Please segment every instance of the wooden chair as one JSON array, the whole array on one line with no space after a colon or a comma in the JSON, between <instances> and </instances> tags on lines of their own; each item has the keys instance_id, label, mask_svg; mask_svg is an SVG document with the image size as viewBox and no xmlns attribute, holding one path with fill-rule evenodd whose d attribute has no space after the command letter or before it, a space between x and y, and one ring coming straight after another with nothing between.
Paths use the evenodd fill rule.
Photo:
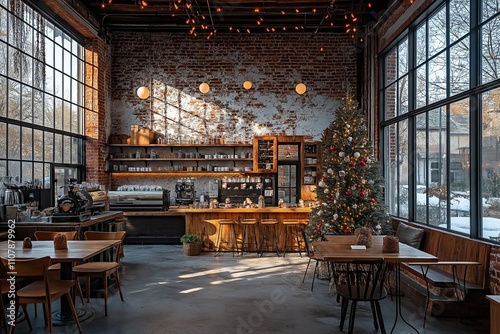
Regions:
<instances>
[{"instance_id":1,"label":"wooden chair","mask_svg":"<svg viewBox=\"0 0 500 334\"><path fill-rule=\"evenodd\" d=\"M58 234L62 234L66 236L67 240L78 240L78 232L80 232L76 230L74 231L59 231L61 232L55 231L35 231L34 234L36 240L54 240L54 237L58 235Z\"/></svg>"},{"instance_id":2,"label":"wooden chair","mask_svg":"<svg viewBox=\"0 0 500 334\"><path fill-rule=\"evenodd\" d=\"M379 301L383 299L387 296L387 291L384 285L386 266L382 258L381 260L358 260L350 262L340 263L334 263L333 270L336 290L341 299L341 318L339 328L342 332L349 304L351 302L348 333L353 333L354 322L357 304L360 301L369 301L372 311L375 330L380 327L382 333L386 334L383 318L380 307Z\"/></svg>"},{"instance_id":3,"label":"wooden chair","mask_svg":"<svg viewBox=\"0 0 500 334\"><path fill-rule=\"evenodd\" d=\"M311 260L315 260L316 262L313 275L311 287L311 291L313 291L314 282L318 271L318 267L320 263L325 263L321 255L315 255L313 247L308 237L307 237L304 229L301 230L302 237L305 242L306 251L307 255L309 258L307 265L302 282L303 284L305 280L305 279ZM332 277L329 264L327 263L328 272L329 276L329 280Z\"/></svg>"},{"instance_id":4,"label":"wooden chair","mask_svg":"<svg viewBox=\"0 0 500 334\"><path fill-rule=\"evenodd\" d=\"M15 264L15 269L17 273L16 278L23 278L35 281L17 290L16 295L15 314L18 314L19 305L22 305L29 327L32 328L26 306L28 304L33 304L42 303L44 306L44 314L49 333L52 333L52 310L51 303L66 295L74 318L80 332L81 328L71 295L71 288L78 283L74 280L50 280L48 274L48 267L50 263L50 257L46 257L26 260L16 259ZM9 259L1 258L3 265L7 267ZM11 326L10 333L14 333L15 326Z\"/></svg>"},{"instance_id":5,"label":"wooden chair","mask_svg":"<svg viewBox=\"0 0 500 334\"><path fill-rule=\"evenodd\" d=\"M85 234L85 240L119 240L121 241L116 248L114 254L114 261L108 262L88 262L74 267L73 270L77 277L86 277L86 286L87 302L90 302L90 278L98 278L103 281L104 289L105 315L107 316L108 278L114 274L115 276L120 295L122 301L124 301L123 295L120 284L119 273L120 250L126 233L125 231L113 232L107 232L87 231Z\"/></svg>"}]
</instances>

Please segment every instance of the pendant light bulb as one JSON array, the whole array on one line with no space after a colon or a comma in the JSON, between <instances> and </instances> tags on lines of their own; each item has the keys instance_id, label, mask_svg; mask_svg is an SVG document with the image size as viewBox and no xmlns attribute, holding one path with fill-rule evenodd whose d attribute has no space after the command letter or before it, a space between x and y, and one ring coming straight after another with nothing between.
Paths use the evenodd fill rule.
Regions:
<instances>
[{"instance_id":1,"label":"pendant light bulb","mask_svg":"<svg viewBox=\"0 0 500 334\"><path fill-rule=\"evenodd\" d=\"M210 89L210 87L208 83L202 82L199 87L200 92L204 94L208 93Z\"/></svg>"},{"instance_id":2,"label":"pendant light bulb","mask_svg":"<svg viewBox=\"0 0 500 334\"><path fill-rule=\"evenodd\" d=\"M300 84L297 84L295 89L296 91L299 95L303 95L306 91L306 85L302 83L298 83Z\"/></svg>"},{"instance_id":3,"label":"pendant light bulb","mask_svg":"<svg viewBox=\"0 0 500 334\"><path fill-rule=\"evenodd\" d=\"M145 86L142 86L137 89L137 96L142 99L146 99L150 96L150 92L149 88Z\"/></svg>"},{"instance_id":4,"label":"pendant light bulb","mask_svg":"<svg viewBox=\"0 0 500 334\"><path fill-rule=\"evenodd\" d=\"M248 90L252 88L252 82L250 81L246 81L243 83L243 87Z\"/></svg>"}]
</instances>

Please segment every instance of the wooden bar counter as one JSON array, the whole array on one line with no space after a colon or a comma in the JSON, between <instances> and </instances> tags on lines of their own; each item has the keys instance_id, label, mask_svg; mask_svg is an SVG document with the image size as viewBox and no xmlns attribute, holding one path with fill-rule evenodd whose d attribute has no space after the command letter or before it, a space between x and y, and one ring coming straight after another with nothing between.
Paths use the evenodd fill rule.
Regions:
<instances>
[{"instance_id":1,"label":"wooden bar counter","mask_svg":"<svg viewBox=\"0 0 500 334\"><path fill-rule=\"evenodd\" d=\"M282 251L284 246L285 229L281 221L289 219L297 219L303 221L308 220L311 209L307 207L297 208L279 208L275 207L259 208L221 208L213 209L205 208L201 209L195 208L170 207L169 211L140 212L124 212L124 216L128 219L152 217L160 218L164 216L166 224L171 217L183 216L185 220L185 233L192 234L198 234L202 236L204 240L204 251L215 250L215 244L219 227L218 220L223 219L232 219L238 222L240 218L247 219L253 218L258 220L263 219L278 219L278 234L280 251ZM296 245L295 236L289 233L288 245ZM237 230L238 243L241 244L242 233L240 225ZM261 226L258 225L258 232L257 237L260 243ZM229 235L224 231L223 239L229 240ZM247 251L254 251L253 246Z\"/></svg>"}]
</instances>

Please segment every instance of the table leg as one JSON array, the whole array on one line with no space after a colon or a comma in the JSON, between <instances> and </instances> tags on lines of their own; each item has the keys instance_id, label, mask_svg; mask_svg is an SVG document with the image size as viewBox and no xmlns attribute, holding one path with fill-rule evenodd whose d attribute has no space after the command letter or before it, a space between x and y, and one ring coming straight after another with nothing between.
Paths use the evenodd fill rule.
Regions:
<instances>
[{"instance_id":1,"label":"table leg","mask_svg":"<svg viewBox=\"0 0 500 334\"><path fill-rule=\"evenodd\" d=\"M399 317L410 327L417 333L419 333L419 331L413 326L404 318L402 313L401 296L400 287L401 283L400 281L401 277L400 268L400 263L396 263L395 276L396 276L395 281L396 279L395 285L396 283L396 311L395 318L393 326L391 330L391 334L393 333L397 323Z\"/></svg>"},{"instance_id":2,"label":"table leg","mask_svg":"<svg viewBox=\"0 0 500 334\"><path fill-rule=\"evenodd\" d=\"M66 295L62 295L60 301L60 310L53 313L52 315L53 321L53 325L58 326L62 326L75 323L73 315L70 308L69 301ZM71 280L73 277L72 266L72 262L62 262L61 265L61 271L60 276L61 280ZM76 310L80 322L86 320L92 316L92 311L79 308L81 309Z\"/></svg>"}]
</instances>

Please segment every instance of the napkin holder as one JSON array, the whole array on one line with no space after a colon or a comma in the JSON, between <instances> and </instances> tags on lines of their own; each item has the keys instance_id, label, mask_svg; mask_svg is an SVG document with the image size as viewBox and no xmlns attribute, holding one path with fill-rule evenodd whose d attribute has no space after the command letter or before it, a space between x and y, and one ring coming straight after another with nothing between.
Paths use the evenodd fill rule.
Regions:
<instances>
[{"instance_id":1,"label":"napkin holder","mask_svg":"<svg viewBox=\"0 0 500 334\"><path fill-rule=\"evenodd\" d=\"M31 249L32 247L32 242L30 237L25 237L23 241L23 249Z\"/></svg>"},{"instance_id":2,"label":"napkin holder","mask_svg":"<svg viewBox=\"0 0 500 334\"><path fill-rule=\"evenodd\" d=\"M67 239L66 235L62 234L57 234L54 238L54 249L57 250L66 250L68 249L67 244Z\"/></svg>"},{"instance_id":3,"label":"napkin holder","mask_svg":"<svg viewBox=\"0 0 500 334\"><path fill-rule=\"evenodd\" d=\"M398 237L390 236L385 236L383 239L383 246L382 248L383 252L392 253L399 253L399 239Z\"/></svg>"}]
</instances>

